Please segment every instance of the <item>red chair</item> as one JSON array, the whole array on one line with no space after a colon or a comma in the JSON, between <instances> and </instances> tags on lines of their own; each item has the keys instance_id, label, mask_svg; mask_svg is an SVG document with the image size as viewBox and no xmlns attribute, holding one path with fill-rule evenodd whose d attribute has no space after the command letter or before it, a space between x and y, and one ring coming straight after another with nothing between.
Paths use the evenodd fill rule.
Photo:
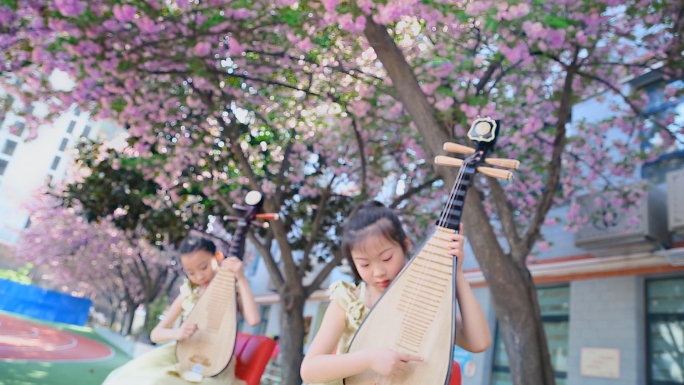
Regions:
<instances>
[{"instance_id":1,"label":"red chair","mask_svg":"<svg viewBox=\"0 0 684 385\"><path fill-rule=\"evenodd\" d=\"M462 381L461 376L461 369L459 364L455 361L453 361L453 365L449 385L461 385Z\"/></svg>"},{"instance_id":2,"label":"red chair","mask_svg":"<svg viewBox=\"0 0 684 385\"><path fill-rule=\"evenodd\" d=\"M236 377L244 381L249 385L259 385L261 378L270 359L273 351L276 345L276 341L265 336L238 333L236 341L235 354L237 358L236 369Z\"/></svg>"}]
</instances>

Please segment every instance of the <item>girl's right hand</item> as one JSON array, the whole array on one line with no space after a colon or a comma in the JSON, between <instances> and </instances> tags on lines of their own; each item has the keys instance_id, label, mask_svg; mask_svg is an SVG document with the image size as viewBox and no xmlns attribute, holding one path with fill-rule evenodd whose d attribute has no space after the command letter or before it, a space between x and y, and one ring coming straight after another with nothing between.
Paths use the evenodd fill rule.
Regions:
<instances>
[{"instance_id":1,"label":"girl's right hand","mask_svg":"<svg viewBox=\"0 0 684 385\"><path fill-rule=\"evenodd\" d=\"M409 362L413 361L418 362L423 362L422 358L417 356L404 353L400 353L389 349L372 349L368 351L370 357L371 369L382 376L400 376L405 374L409 368Z\"/></svg>"},{"instance_id":2,"label":"girl's right hand","mask_svg":"<svg viewBox=\"0 0 684 385\"><path fill-rule=\"evenodd\" d=\"M197 325L194 323L183 323L179 329L177 329L177 340L183 340L192 336L198 329Z\"/></svg>"}]
</instances>

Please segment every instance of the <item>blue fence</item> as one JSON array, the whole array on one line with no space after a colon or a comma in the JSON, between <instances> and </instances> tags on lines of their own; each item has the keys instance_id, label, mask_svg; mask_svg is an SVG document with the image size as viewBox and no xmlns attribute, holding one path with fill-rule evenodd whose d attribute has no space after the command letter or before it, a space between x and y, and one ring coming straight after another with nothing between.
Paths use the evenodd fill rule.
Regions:
<instances>
[{"instance_id":1,"label":"blue fence","mask_svg":"<svg viewBox=\"0 0 684 385\"><path fill-rule=\"evenodd\" d=\"M0 279L0 310L11 312L42 320L72 324L82 326L86 324L92 301L88 299L75 297L62 293L45 289L35 286L22 284L8 280Z\"/></svg>"}]
</instances>

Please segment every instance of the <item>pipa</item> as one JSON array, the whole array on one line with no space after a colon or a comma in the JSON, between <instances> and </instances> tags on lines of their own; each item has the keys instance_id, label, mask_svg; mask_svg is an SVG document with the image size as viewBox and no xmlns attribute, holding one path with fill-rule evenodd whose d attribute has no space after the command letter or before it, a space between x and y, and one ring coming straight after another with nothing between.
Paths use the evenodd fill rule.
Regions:
<instances>
[{"instance_id":1,"label":"pipa","mask_svg":"<svg viewBox=\"0 0 684 385\"><path fill-rule=\"evenodd\" d=\"M221 266L185 321L198 324L198 330L189 338L179 341L176 346L176 355L179 365L179 371L184 378L188 379L193 378L201 381L201 377L211 377L220 374L229 364L233 356L237 334L237 311L236 278L233 272ZM262 194L257 191L250 191L245 198L245 203L248 207L233 205L234 208L246 211L244 218L227 217L239 221L232 238L227 257L233 256L243 260L245 242L249 227L253 224L266 227L267 223L256 222L255 219L274 220L278 219L278 214L270 214L258 213L263 203Z\"/></svg>"},{"instance_id":2,"label":"pipa","mask_svg":"<svg viewBox=\"0 0 684 385\"><path fill-rule=\"evenodd\" d=\"M425 362L411 362L409 371L402 378L383 377L371 370L345 379L344 385L385 385L448 384L450 379L454 344L457 301L456 290L457 259L447 253L448 237L459 230L466 194L476 172L510 181L512 177L511 171L480 166L485 163L502 167L517 168L519 164L517 160L499 159L485 159L495 142L499 131L499 123L489 118L484 118L473 121L467 136L477 144L476 149L453 143L444 144L445 151L469 155L463 160L445 156L436 156L435 164L460 167L456 182L437 222L436 228L417 255L410 260L386 290L363 322L353 338L349 348L349 353L372 348L385 348L422 357Z\"/></svg>"}]
</instances>

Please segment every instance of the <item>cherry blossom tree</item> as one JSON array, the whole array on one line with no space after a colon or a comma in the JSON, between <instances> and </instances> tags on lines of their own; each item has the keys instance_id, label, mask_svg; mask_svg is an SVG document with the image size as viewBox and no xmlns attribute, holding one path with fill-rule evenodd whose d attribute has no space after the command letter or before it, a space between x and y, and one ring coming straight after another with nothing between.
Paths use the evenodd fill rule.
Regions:
<instances>
[{"instance_id":1,"label":"cherry blossom tree","mask_svg":"<svg viewBox=\"0 0 684 385\"><path fill-rule=\"evenodd\" d=\"M465 217L470 241L491 290L503 340L509 353L511 376L515 384L553 384L554 380L534 288L527 266L534 247L549 247L539 237L551 207L569 203L576 194L598 188L612 188L633 177L634 163L680 145L683 132L671 113L644 118L645 92L624 82L654 69L667 81L682 78L682 5L669 0L598 0L502 3L489 1L275 1L129 1L122 4L61 0L12 2L5 6L0 25L4 69L22 78L25 87L16 91L24 101L45 100L53 112L74 103L91 110L96 118L114 118L129 128L132 138L130 157L141 157L140 170L176 202L192 195L220 202L228 214L232 202L240 201L246 188L267 193L266 211L283 211L287 219L252 237L267 265L283 301L282 327L292 331L282 339L287 359L283 383L297 384L303 329L301 311L305 299L340 260L329 235L339 232L340 215L357 199L376 196L388 183L393 207L401 209L418 238L437 213L444 187L454 183L455 171L431 166L444 141L464 141L464 131L475 117L487 115L502 120L503 129L497 156L520 158L524 163L511 184L480 177L468 196ZM574 103L599 94L614 115L598 121L572 121L571 112ZM68 94L52 89L44 76L56 70L69 74L76 84ZM301 283L315 255L329 262L309 287ZM644 154L641 144L659 135L661 146ZM270 252L272 243L279 245L283 266L281 272ZM679 91L670 85L663 95L676 101ZM569 209L568 224L578 221L576 204ZM39 122L28 121L35 133Z\"/></svg>"},{"instance_id":2,"label":"cherry blossom tree","mask_svg":"<svg viewBox=\"0 0 684 385\"><path fill-rule=\"evenodd\" d=\"M129 334L134 311L141 305L147 306L159 296L166 294L178 275L172 264L174 247L167 244L162 248L141 238L139 233L118 229L109 217L97 222L89 222L74 202L73 207L66 207L61 200L43 192L31 204L31 226L22 233L17 250L17 260L32 264L58 287L66 286L86 294L93 294L106 298L115 308L119 307L124 314L123 334ZM146 317L145 325L155 321Z\"/></svg>"}]
</instances>

